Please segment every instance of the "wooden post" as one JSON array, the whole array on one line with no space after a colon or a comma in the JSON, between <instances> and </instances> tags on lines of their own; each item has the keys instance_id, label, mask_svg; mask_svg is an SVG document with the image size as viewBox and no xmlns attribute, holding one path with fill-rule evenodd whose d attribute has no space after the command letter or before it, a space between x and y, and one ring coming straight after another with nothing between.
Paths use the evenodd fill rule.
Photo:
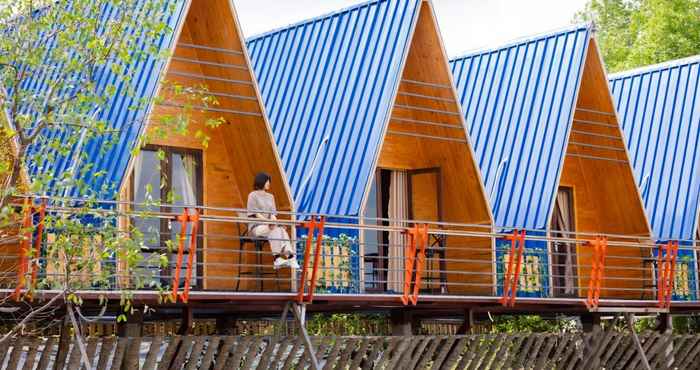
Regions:
<instances>
[{"instance_id":1,"label":"wooden post","mask_svg":"<svg viewBox=\"0 0 700 370\"><path fill-rule=\"evenodd\" d=\"M192 332L194 324L193 315L193 310L188 306L182 307L182 315L181 322L180 326L178 330L178 335L190 335Z\"/></svg>"},{"instance_id":2,"label":"wooden post","mask_svg":"<svg viewBox=\"0 0 700 370\"><path fill-rule=\"evenodd\" d=\"M64 321L60 327L60 334L56 357L53 367L54 370L58 370L64 368L70 345L72 335L71 334L71 325L67 315L66 315L62 321Z\"/></svg>"},{"instance_id":3,"label":"wooden post","mask_svg":"<svg viewBox=\"0 0 700 370\"><path fill-rule=\"evenodd\" d=\"M582 314L580 317L583 332L592 332L596 330L601 330L600 314L596 313L588 313L586 314Z\"/></svg>"},{"instance_id":4,"label":"wooden post","mask_svg":"<svg viewBox=\"0 0 700 370\"><path fill-rule=\"evenodd\" d=\"M672 321L672 316L668 313L660 313L657 317L657 331L661 334L669 333L672 332L673 328Z\"/></svg>"},{"instance_id":5,"label":"wooden post","mask_svg":"<svg viewBox=\"0 0 700 370\"><path fill-rule=\"evenodd\" d=\"M391 311L391 315L392 335L397 336L409 336L413 334L412 322L411 315L410 311L403 309L396 309Z\"/></svg>"},{"instance_id":6,"label":"wooden post","mask_svg":"<svg viewBox=\"0 0 700 370\"><path fill-rule=\"evenodd\" d=\"M123 322L117 323L117 337L141 337L143 329L143 314L142 310L135 310L134 313L127 316L127 321Z\"/></svg>"},{"instance_id":7,"label":"wooden post","mask_svg":"<svg viewBox=\"0 0 700 370\"><path fill-rule=\"evenodd\" d=\"M459 335L463 335L470 334L472 329L474 326L474 313L472 309L465 309L464 312L464 321L460 327L458 328L457 333Z\"/></svg>"}]
</instances>

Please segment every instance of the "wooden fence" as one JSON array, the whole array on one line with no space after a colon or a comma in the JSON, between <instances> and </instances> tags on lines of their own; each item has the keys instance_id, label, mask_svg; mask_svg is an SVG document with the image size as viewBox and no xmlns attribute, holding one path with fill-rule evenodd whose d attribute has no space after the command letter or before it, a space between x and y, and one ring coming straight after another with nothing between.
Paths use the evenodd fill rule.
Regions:
<instances>
[{"instance_id":1,"label":"wooden fence","mask_svg":"<svg viewBox=\"0 0 700 370\"><path fill-rule=\"evenodd\" d=\"M594 333L580 334L490 334L459 336L361 337L333 337L313 338L322 369L604 369L632 369L643 368L643 361L631 336L617 331L599 331ZM95 369L299 369L311 368L309 358L300 337L240 336L185 336L181 337L125 338L90 338L87 342L87 352ZM21 338L0 345L0 369L80 369L80 355L76 346L68 344L63 351L58 351L58 337L47 338ZM638 336L652 369L700 369L700 335L665 335L650 333Z\"/></svg>"}]
</instances>

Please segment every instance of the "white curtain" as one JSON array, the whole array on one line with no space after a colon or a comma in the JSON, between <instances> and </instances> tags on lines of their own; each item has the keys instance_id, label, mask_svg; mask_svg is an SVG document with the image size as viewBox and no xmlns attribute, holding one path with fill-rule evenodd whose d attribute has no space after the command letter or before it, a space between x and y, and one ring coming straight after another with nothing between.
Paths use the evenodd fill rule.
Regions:
<instances>
[{"instance_id":1,"label":"white curtain","mask_svg":"<svg viewBox=\"0 0 700 370\"><path fill-rule=\"evenodd\" d=\"M173 181L177 183L173 184L173 189L178 189L182 194L176 194L182 197L182 203L189 206L196 205L197 201L196 196L196 162L194 156L186 154L178 154L184 173L176 174L176 169L173 170ZM191 286L196 286L197 266L197 257L195 253L193 259L192 278L190 282ZM185 270L185 263L183 263L183 269L180 271L184 281ZM190 227L188 227L188 235L192 231ZM187 245L185 249L189 251L189 245ZM195 210L191 210L192 215ZM177 257L173 256L174 260Z\"/></svg>"},{"instance_id":2,"label":"white curtain","mask_svg":"<svg viewBox=\"0 0 700 370\"><path fill-rule=\"evenodd\" d=\"M134 178L135 190L134 198L138 194L143 194L140 192L145 192L145 184L142 184L141 182L143 175L143 156L144 154L142 150L137 156L135 161L133 174ZM138 201L143 201L143 199L134 199Z\"/></svg>"},{"instance_id":3,"label":"white curtain","mask_svg":"<svg viewBox=\"0 0 700 370\"><path fill-rule=\"evenodd\" d=\"M571 212L569 204L570 200L568 192L560 190L557 195L557 211L560 228L564 231L572 231L572 227L570 218ZM575 294L575 286L573 266L573 256L572 245L568 243L563 244L565 256L564 261L564 294ZM567 233L561 236L568 238L573 236Z\"/></svg>"},{"instance_id":4,"label":"white curtain","mask_svg":"<svg viewBox=\"0 0 700 370\"><path fill-rule=\"evenodd\" d=\"M406 172L392 171L389 196L388 215L391 220L390 226L395 227L406 227L406 223L394 220L405 220L408 218L407 177ZM406 236L400 232L389 232L389 238L388 255L389 259L388 266L388 290L393 290L397 292L402 292L404 283L404 265L406 242Z\"/></svg>"},{"instance_id":5,"label":"white curtain","mask_svg":"<svg viewBox=\"0 0 700 370\"><path fill-rule=\"evenodd\" d=\"M185 172L184 176L179 176L178 181L180 181L180 184L178 184L177 188L182 189L183 194L182 195L183 203L186 205L195 205L196 203L195 187L194 185L196 181L195 176L196 165L194 157L190 155L184 155L180 155L183 166Z\"/></svg>"}]
</instances>

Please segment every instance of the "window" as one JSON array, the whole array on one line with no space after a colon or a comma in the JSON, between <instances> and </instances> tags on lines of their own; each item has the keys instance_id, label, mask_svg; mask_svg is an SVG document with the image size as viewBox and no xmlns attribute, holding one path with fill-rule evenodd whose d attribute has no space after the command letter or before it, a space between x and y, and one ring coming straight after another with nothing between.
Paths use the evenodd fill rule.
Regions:
<instances>
[{"instance_id":1,"label":"window","mask_svg":"<svg viewBox=\"0 0 700 370\"><path fill-rule=\"evenodd\" d=\"M140 151L135 163L132 179L133 202L146 205L134 207L141 211L183 213L183 206L201 205L202 201L202 157L200 151L180 148L149 146ZM147 267L152 278L164 285L169 285L174 273L172 267L176 265L178 240L181 229L181 224L168 219L148 218L134 218L133 223L143 234L146 247L143 251L146 261L153 261L155 256L162 253L168 253L169 267L161 268L157 264L149 263ZM190 283L191 287L197 287L201 276L198 261L202 261L201 254L201 238L197 237L197 255L194 256L193 277ZM184 284L185 264L182 265L180 285ZM189 258L189 245L184 245L185 261ZM168 240L172 241L173 250L169 252L166 244Z\"/></svg>"}]
</instances>

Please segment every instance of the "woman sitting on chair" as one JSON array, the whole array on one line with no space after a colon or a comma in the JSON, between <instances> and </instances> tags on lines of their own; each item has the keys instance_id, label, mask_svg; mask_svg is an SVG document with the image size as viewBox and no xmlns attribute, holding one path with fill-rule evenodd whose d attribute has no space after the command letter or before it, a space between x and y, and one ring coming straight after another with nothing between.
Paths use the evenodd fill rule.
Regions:
<instances>
[{"instance_id":1,"label":"woman sitting on chair","mask_svg":"<svg viewBox=\"0 0 700 370\"><path fill-rule=\"evenodd\" d=\"M283 227L272 224L268 224L264 223L265 220L276 221L276 209L275 200L273 194L269 193L271 177L265 173L259 173L255 176L254 185L254 190L249 194L247 202L248 217L256 218L257 220L249 224L248 234L252 237L263 237L268 239L272 252L274 260L274 268L277 269L284 267L299 268L296 258L296 249L290 241L290 238L287 232Z\"/></svg>"}]
</instances>

